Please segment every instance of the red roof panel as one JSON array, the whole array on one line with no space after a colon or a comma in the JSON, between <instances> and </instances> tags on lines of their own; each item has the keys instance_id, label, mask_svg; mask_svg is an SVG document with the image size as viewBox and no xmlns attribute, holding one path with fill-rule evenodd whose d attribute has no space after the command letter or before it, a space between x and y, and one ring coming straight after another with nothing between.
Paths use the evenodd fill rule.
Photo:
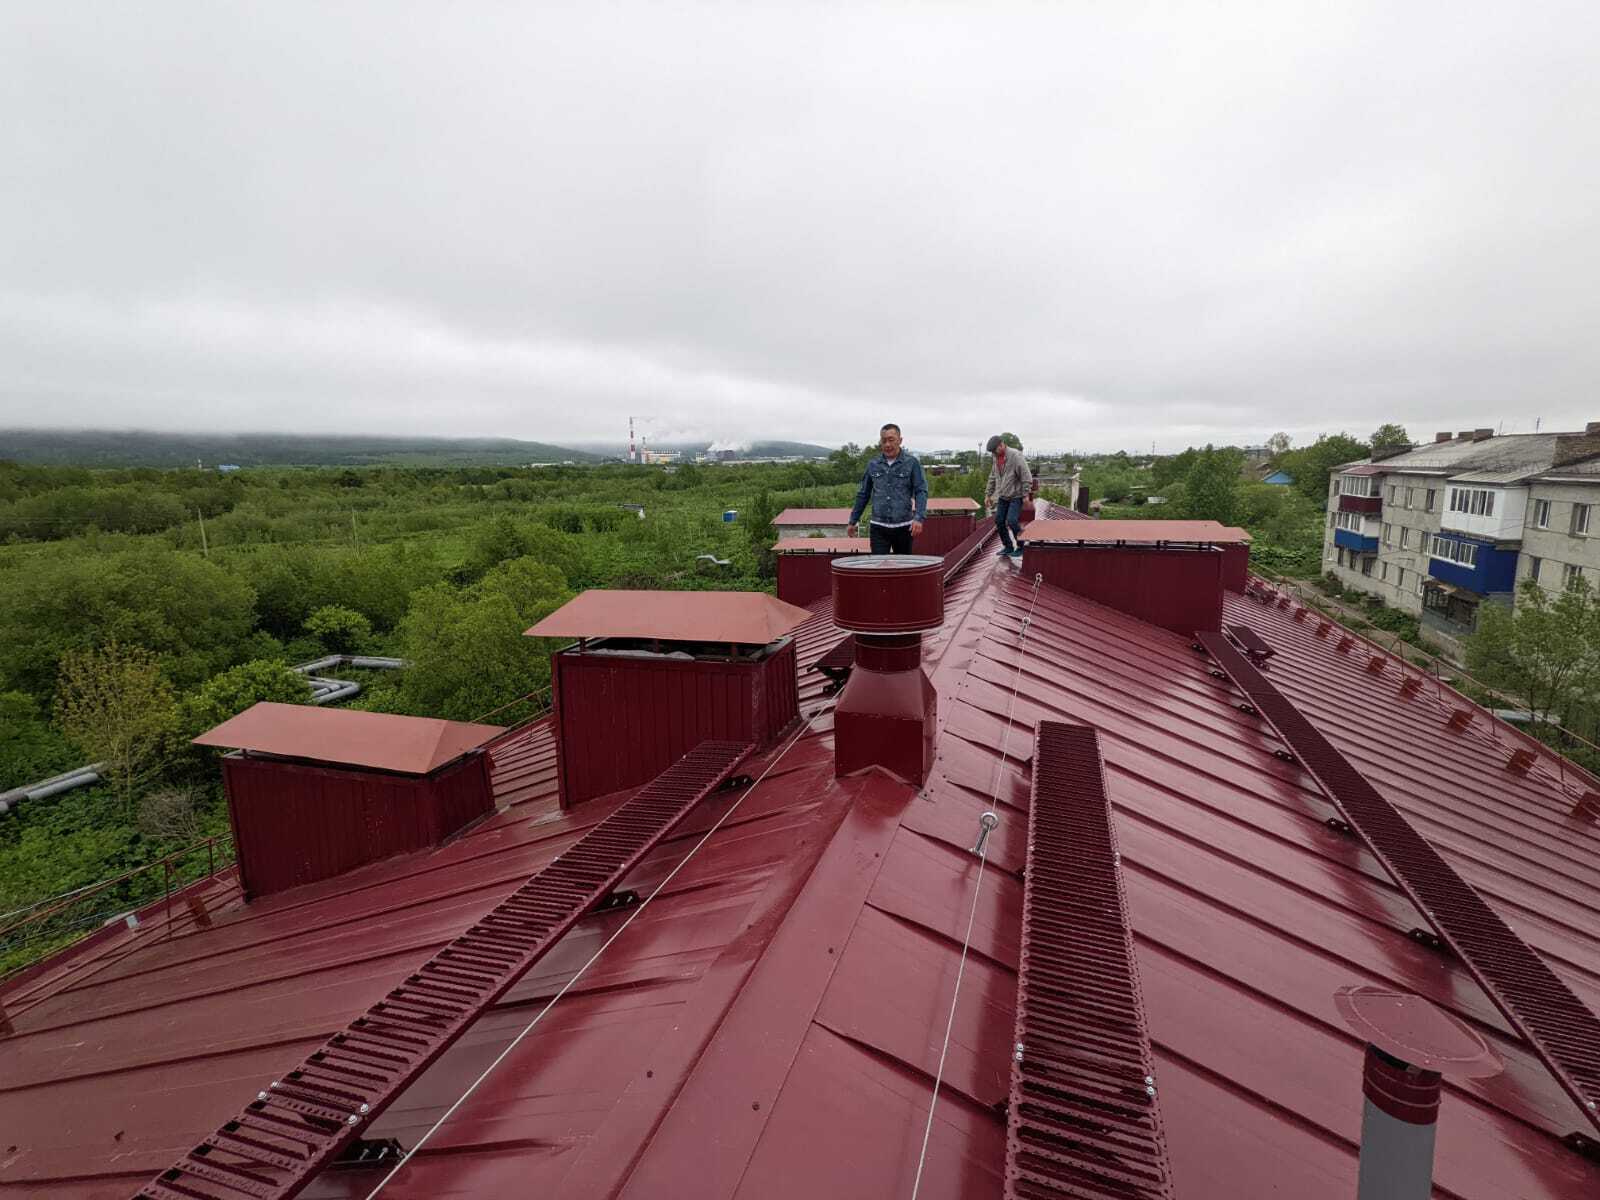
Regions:
<instances>
[{"instance_id":1,"label":"red roof panel","mask_svg":"<svg viewBox=\"0 0 1600 1200\"><path fill-rule=\"evenodd\" d=\"M1224 526L1214 521L1164 520L1098 520L1089 525L1075 519L1051 519L1032 522L1023 529L1023 540L1035 542L1111 542L1144 543L1170 542L1224 544L1251 541L1249 534L1242 529Z\"/></svg>"},{"instance_id":2,"label":"red roof panel","mask_svg":"<svg viewBox=\"0 0 1600 1200\"><path fill-rule=\"evenodd\" d=\"M773 545L772 549L779 553L792 553L871 554L870 538L815 538L795 537L793 538L782 538Z\"/></svg>"},{"instance_id":3,"label":"red roof panel","mask_svg":"<svg viewBox=\"0 0 1600 1200\"><path fill-rule=\"evenodd\" d=\"M789 508L782 511L773 521L773 525L843 525L848 524L850 508Z\"/></svg>"},{"instance_id":4,"label":"red roof panel","mask_svg":"<svg viewBox=\"0 0 1600 1200\"><path fill-rule=\"evenodd\" d=\"M419 775L431 772L502 733L502 727L429 718L269 702L260 702L194 739L194 744L235 749Z\"/></svg>"},{"instance_id":5,"label":"red roof panel","mask_svg":"<svg viewBox=\"0 0 1600 1200\"><path fill-rule=\"evenodd\" d=\"M1582 1124L1570 1101L1459 965L1406 936L1422 920L1360 845L1326 827L1334 807L1178 636L1017 576L1011 566L980 555L947 586L945 626L925 638L924 663L940 694L938 760L921 794L877 776L834 779L829 703L803 666L837 640L823 599L795 631L808 731L385 1191L385 1198L510 1195L760 1197L909 1194L976 876L970 847L985 807L999 811L921 1190L924 1198L997 1194L1004 1161L1004 1120L985 1106L1008 1070L1017 943L1032 724L1043 717L1092 724L1099 732L1178 1195L1346 1197L1354 1192L1362 1047L1334 1010L1335 988L1364 983L1413 990L1471 1024L1507 1062L1502 1076L1446 1084L1435 1172L1442 1193L1468 1200L1594 1196L1600 1168L1559 1141ZM0 1158L0 1182L36 1196L124 1195L395 983L613 808L620 797L558 812L549 780L549 730L537 725L493 744L499 812L450 844L246 905L224 896L207 930L180 920L170 939L152 918L1 992L18 1034L0 1043L0 1121L18 1150ZM1593 1007L1600 989L1600 831L1565 816L1572 800L1542 763L1509 773L1505 730L1448 728L1451 692L1400 694L1397 675L1373 677L1285 611L1229 595L1225 621L1248 624L1276 648L1271 677ZM391 1108L369 1133L414 1142L626 920L626 911L590 917ZM647 895L728 809L713 801L643 863L628 885ZM305 1195L365 1197L377 1176L359 1169L323 1175Z\"/></svg>"},{"instance_id":6,"label":"red roof panel","mask_svg":"<svg viewBox=\"0 0 1600 1200\"><path fill-rule=\"evenodd\" d=\"M761 592L699 591L634 591L593 589L582 593L526 631L527 636L557 638L613 637L765 645L783 636L812 617L810 612Z\"/></svg>"}]
</instances>

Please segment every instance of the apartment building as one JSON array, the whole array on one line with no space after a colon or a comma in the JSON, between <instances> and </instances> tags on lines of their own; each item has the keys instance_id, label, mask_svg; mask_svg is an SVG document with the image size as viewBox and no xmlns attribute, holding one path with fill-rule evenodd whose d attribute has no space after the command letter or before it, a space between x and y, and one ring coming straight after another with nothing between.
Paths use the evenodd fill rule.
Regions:
<instances>
[{"instance_id":1,"label":"apartment building","mask_svg":"<svg viewBox=\"0 0 1600 1200\"><path fill-rule=\"evenodd\" d=\"M1346 585L1379 596L1393 606L1417 614L1432 634L1452 644L1474 630L1482 603L1513 604L1517 583L1530 577L1555 590L1577 574L1600 587L1600 421L1580 433L1549 433L1496 436L1488 429L1438 434L1434 443L1343 467L1332 474L1323 564Z\"/></svg>"}]
</instances>

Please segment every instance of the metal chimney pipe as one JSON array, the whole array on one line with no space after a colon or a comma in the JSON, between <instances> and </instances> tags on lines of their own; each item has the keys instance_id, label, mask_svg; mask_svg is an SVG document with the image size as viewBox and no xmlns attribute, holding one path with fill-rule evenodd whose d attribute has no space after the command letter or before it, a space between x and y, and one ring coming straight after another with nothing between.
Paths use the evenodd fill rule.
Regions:
<instances>
[{"instance_id":1,"label":"metal chimney pipe","mask_svg":"<svg viewBox=\"0 0 1600 1200\"><path fill-rule=\"evenodd\" d=\"M846 776L874 767L906 782L920 788L932 767L937 723L937 694L922 666L922 634L943 624L943 559L931 556L896 556L854 556L835 559L831 566L834 622L841 629L854 634L854 666L835 708L834 721L836 774Z\"/></svg>"},{"instance_id":2,"label":"metal chimney pipe","mask_svg":"<svg viewBox=\"0 0 1600 1200\"><path fill-rule=\"evenodd\" d=\"M1504 1067L1500 1059L1476 1032L1420 996L1369 986L1340 988L1334 995L1335 1006L1345 1023L1366 1040L1363 1068L1363 1102L1357 1200L1427 1200L1431 1195L1437 1117L1444 1077L1492 1076Z\"/></svg>"}]
</instances>

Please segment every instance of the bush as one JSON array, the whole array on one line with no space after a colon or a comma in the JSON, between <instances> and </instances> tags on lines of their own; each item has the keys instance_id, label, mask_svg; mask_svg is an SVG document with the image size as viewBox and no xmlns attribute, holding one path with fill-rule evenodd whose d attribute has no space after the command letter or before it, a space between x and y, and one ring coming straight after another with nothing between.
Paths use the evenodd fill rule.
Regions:
<instances>
[{"instance_id":1,"label":"bush","mask_svg":"<svg viewBox=\"0 0 1600 1200\"><path fill-rule=\"evenodd\" d=\"M370 642L372 637L371 625L364 615L344 607L329 605L317 609L306 619L305 632L318 638L324 649L331 653L349 654L358 652Z\"/></svg>"},{"instance_id":2,"label":"bush","mask_svg":"<svg viewBox=\"0 0 1600 1200\"><path fill-rule=\"evenodd\" d=\"M304 676L292 671L281 660L261 660L246 663L219 674L206 682L196 693L184 699L179 706L180 726L186 738L192 738L218 725L259 702L304 703L310 700L311 688Z\"/></svg>"}]
</instances>

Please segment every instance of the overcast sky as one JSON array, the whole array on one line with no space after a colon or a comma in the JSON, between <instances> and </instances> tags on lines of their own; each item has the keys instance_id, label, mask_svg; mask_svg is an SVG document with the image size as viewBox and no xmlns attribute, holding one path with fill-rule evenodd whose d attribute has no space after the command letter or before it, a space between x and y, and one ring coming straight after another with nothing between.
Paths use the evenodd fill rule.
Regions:
<instances>
[{"instance_id":1,"label":"overcast sky","mask_svg":"<svg viewBox=\"0 0 1600 1200\"><path fill-rule=\"evenodd\" d=\"M968 445L1003 427L1037 448L1111 449L1359 433L1396 419L1420 439L1446 427L1571 428L1600 417L1600 8L1583 4L919 4L518 4L8 3L0 7L0 425L513 436L554 442L625 437L627 414L647 416L657 438L865 440L892 418L915 448Z\"/></svg>"}]
</instances>

